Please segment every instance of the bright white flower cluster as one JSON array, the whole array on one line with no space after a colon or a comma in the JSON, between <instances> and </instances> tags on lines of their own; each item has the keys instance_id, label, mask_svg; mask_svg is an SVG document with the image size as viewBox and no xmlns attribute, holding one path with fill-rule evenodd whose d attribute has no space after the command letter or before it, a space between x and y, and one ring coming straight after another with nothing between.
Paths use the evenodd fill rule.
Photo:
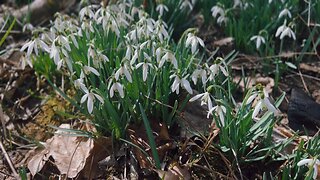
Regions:
<instances>
[{"instance_id":1,"label":"bright white flower cluster","mask_svg":"<svg viewBox=\"0 0 320 180\"><path fill-rule=\"evenodd\" d=\"M189 33L182 42L187 47L191 47L190 53L183 57L176 55L181 53L167 45L170 41L167 24L160 19L157 20L150 18L147 13L140 9L135 7L130 3L123 1L116 4L111 4L106 7L100 7L91 5L83 8L79 13L79 21L71 18L69 16L58 14L49 31L44 31L42 34L26 44L21 49L21 51L27 50L27 53L22 62L23 67L27 65L33 66L31 59L36 59L36 57L47 54L56 66L57 70L69 72L71 82L73 82L75 88L81 90L83 93L79 103L86 104L86 108L89 113L93 113L95 108L102 108L105 103L111 101L115 107L121 108L121 99L126 100L130 99L134 100L142 95L143 101L145 96L149 96L155 92L155 84L168 84L171 88L164 97L169 97L170 93L180 94L181 88L190 94L194 93L190 83L191 79L195 82L198 77L190 76L190 74L197 66L194 64L189 68L187 61L191 61L197 54L199 46L204 47L204 43L202 39L198 37L193 33ZM156 9L162 17L169 9L164 4L159 4ZM212 80L217 72L213 67L207 67L206 73ZM182 2L192 9L195 2L186 0ZM207 84L207 77L202 81ZM35 58L31 58L34 52Z\"/></svg>"}]
</instances>

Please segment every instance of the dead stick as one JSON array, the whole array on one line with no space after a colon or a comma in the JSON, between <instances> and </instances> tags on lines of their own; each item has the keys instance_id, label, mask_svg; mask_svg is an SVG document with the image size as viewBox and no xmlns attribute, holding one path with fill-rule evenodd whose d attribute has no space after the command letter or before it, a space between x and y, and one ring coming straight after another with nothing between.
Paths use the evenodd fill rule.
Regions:
<instances>
[{"instance_id":1,"label":"dead stick","mask_svg":"<svg viewBox=\"0 0 320 180\"><path fill-rule=\"evenodd\" d=\"M13 164L10 158L3 145L2 140L0 142L0 147L10 167L10 168L12 171L14 175L14 178L15 176L18 180L19 178L19 176L14 166L13 165Z\"/></svg>"}]
</instances>

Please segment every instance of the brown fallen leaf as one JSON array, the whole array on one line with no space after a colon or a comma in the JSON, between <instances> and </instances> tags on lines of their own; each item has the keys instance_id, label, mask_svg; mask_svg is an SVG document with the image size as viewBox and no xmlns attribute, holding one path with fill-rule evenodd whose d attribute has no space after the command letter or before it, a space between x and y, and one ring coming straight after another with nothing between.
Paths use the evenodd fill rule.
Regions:
<instances>
[{"instance_id":1,"label":"brown fallen leaf","mask_svg":"<svg viewBox=\"0 0 320 180\"><path fill-rule=\"evenodd\" d=\"M36 155L29 161L28 166L30 171L33 176L37 174L41 170L51 156L53 158L54 162L61 174L65 174L69 178L74 178L85 168L88 172L88 169L92 171L92 166L97 166L93 162L97 163L99 160L94 160L95 152L97 152L97 144L92 138L81 137L77 136L71 131L58 130L54 136L46 141L44 149L40 153ZM70 129L70 124L63 124L59 126L61 128ZM104 152L104 158L99 155L99 159L105 158L108 154ZM110 147L107 143L105 147ZM98 149L102 150L101 149L101 145ZM92 174L91 171L87 174Z\"/></svg>"}]
</instances>

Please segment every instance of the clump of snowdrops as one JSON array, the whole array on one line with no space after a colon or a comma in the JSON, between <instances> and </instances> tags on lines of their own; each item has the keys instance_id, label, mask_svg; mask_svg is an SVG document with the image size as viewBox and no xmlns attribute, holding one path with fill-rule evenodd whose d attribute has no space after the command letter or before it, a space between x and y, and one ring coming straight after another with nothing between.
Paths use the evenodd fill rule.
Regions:
<instances>
[{"instance_id":1,"label":"clump of snowdrops","mask_svg":"<svg viewBox=\"0 0 320 180\"><path fill-rule=\"evenodd\" d=\"M28 65L34 68L37 73L45 77L55 88L59 92L92 120L100 132L107 135L112 135L117 138L124 137L126 128L131 123L145 122L145 113L147 119L162 122L168 126L173 124L186 103L200 99L202 105L206 105L208 110L207 118L211 118L221 130L219 146L231 159L235 159L237 166L244 161L255 161L267 157L274 146L270 136L278 110L269 100L268 94L262 86L258 85L249 91L240 106L235 101L232 95L233 87L231 78L228 68L228 63L236 56L234 52L223 58L214 58L210 54L208 59L202 52L205 47L203 40L196 36L196 29L188 29L182 36L178 43L174 43L170 38L166 23L160 19L153 19L145 12L129 3L119 1L117 4L111 4L106 7L89 5L80 11L78 20L58 14L49 29L40 29L34 32L34 37L20 49L27 52L22 61L23 66ZM77 91L75 97L68 97L64 92L65 83L70 83ZM255 148L250 147L259 139L261 144L256 144ZM201 93L196 95L193 89L197 89ZM57 77L62 79L59 83ZM258 149L264 149L257 153ZM278 100L276 106L280 105Z\"/></svg>"}]
</instances>

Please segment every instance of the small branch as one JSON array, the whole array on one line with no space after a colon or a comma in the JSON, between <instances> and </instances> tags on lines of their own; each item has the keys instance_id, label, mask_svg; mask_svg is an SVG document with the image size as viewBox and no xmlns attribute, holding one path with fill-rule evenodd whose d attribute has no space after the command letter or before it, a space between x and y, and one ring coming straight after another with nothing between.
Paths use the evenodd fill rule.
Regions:
<instances>
[{"instance_id":1,"label":"small branch","mask_svg":"<svg viewBox=\"0 0 320 180\"><path fill-rule=\"evenodd\" d=\"M11 170L12 171L15 178L19 179L19 176L10 158L3 145L2 140L0 142L0 147L8 163Z\"/></svg>"}]
</instances>

